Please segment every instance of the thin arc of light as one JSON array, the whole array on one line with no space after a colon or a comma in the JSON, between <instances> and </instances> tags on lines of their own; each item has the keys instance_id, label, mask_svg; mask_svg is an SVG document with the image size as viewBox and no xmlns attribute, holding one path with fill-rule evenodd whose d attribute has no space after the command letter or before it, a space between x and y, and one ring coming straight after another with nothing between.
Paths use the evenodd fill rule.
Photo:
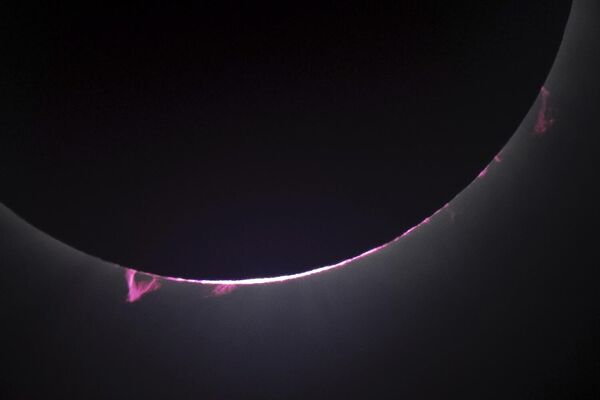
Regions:
<instances>
[{"instance_id":1,"label":"thin arc of light","mask_svg":"<svg viewBox=\"0 0 600 400\"><path fill-rule=\"evenodd\" d=\"M404 237L423 225L429 223L432 217L441 211L447 208L448 204L438 210L431 216L426 218L418 224L409 229L399 236L388 242L364 252L356 256L344 260L334 264L317 268L303 272L294 274L271 277L259 278L252 278L237 280L214 280L192 279L174 277L162 276L150 274L151 276L169 281L209 285L225 286L252 285L275 283L293 280L321 273L333 269L342 267L352 262L372 254L386 247ZM223 294L219 290L217 294Z\"/></svg>"},{"instance_id":2,"label":"thin arc of light","mask_svg":"<svg viewBox=\"0 0 600 400\"><path fill-rule=\"evenodd\" d=\"M454 221L455 214L449 207L449 203L446 203L443 207L434 212L434 213L392 240L362 253L334 264L317 268L303 272L294 274L271 277L259 278L252 278L236 280L218 280L192 279L164 276L148 273L143 273L153 278L148 284L148 288L139 294L140 295L130 302L134 302L147 292L157 290L160 286L158 280L160 279L168 281L215 286L210 296L219 296L227 294L241 286L258 285L262 284L277 283L298 279L321 273L330 270L342 267L352 262L363 258L379 251L385 248L411 233L420 227L430 222L433 217L445 209L449 209L451 221ZM554 120L548 119L546 115L548 98L550 93L546 87L542 86L540 92L542 99L542 104L540 108L534 132L539 133L544 133L550 126ZM488 173L489 166L494 162L499 163L503 160L499 152L492 160L478 175L475 180L485 177ZM539 132L537 131L539 121L543 121L543 131ZM134 270L126 267L126 278L129 284L129 277L127 273ZM131 295L131 285L129 285L130 289L129 297Z\"/></svg>"},{"instance_id":3,"label":"thin arc of light","mask_svg":"<svg viewBox=\"0 0 600 400\"><path fill-rule=\"evenodd\" d=\"M444 210L449 209L449 203L446 203L443 207L434 212L434 213L392 240L362 253L334 264L294 274L262 278L253 278L237 280L214 280L192 279L164 276L143 272L143 274L152 278L151 282L136 283L134 277L138 271L132 268L124 267L125 271L125 276L129 290L127 301L131 303L137 301L145 294L156 290L160 288L160 280L185 283L215 286L208 297L214 297L228 294L235 290L240 286L260 285L264 284L279 283L298 279L321 273L330 270L340 268L350 263L375 253L394 243L413 232L420 227L429 223L434 216ZM454 213L450 210L452 221L454 218Z\"/></svg>"}]
</instances>

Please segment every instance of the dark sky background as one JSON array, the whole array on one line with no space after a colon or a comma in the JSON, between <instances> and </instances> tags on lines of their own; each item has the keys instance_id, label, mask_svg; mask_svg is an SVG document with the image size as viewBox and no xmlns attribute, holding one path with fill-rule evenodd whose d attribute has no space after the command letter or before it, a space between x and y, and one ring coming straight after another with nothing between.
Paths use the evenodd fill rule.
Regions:
<instances>
[{"instance_id":1,"label":"dark sky background","mask_svg":"<svg viewBox=\"0 0 600 400\"><path fill-rule=\"evenodd\" d=\"M33 225L72 246L109 261L164 275L204 278L238 278L287 274L340 261L392 239L444 205L477 175L509 139L538 94L558 50L571 3L559 1L446 2L402 1L392 6L308 5L172 8L146 6L96 10L46 6L2 13L0 88L2 143L0 147L0 200Z\"/></svg>"}]
</instances>

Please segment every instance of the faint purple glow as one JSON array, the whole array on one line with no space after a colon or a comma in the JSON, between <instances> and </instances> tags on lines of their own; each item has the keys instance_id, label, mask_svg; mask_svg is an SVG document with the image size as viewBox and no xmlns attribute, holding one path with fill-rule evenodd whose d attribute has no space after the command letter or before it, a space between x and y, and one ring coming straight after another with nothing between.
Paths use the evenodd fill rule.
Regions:
<instances>
[{"instance_id":1,"label":"faint purple glow","mask_svg":"<svg viewBox=\"0 0 600 400\"><path fill-rule=\"evenodd\" d=\"M486 176L488 171L488 167L486 166L478 175L478 176L476 177L481 178Z\"/></svg>"},{"instance_id":2,"label":"faint purple glow","mask_svg":"<svg viewBox=\"0 0 600 400\"><path fill-rule=\"evenodd\" d=\"M541 99L541 103L534 128L534 133L540 135L545 133L555 120L550 118L548 114L548 98L550 94L549 90L545 87L543 85L540 91Z\"/></svg>"},{"instance_id":3,"label":"faint purple glow","mask_svg":"<svg viewBox=\"0 0 600 400\"><path fill-rule=\"evenodd\" d=\"M125 277L128 287L128 292L127 301L131 303L136 301L140 299L144 294L154 291L160 288L160 283L157 276L151 275L151 281L136 281L135 277L138 271L126 267L125 272Z\"/></svg>"},{"instance_id":4,"label":"faint purple glow","mask_svg":"<svg viewBox=\"0 0 600 400\"><path fill-rule=\"evenodd\" d=\"M491 162L478 174L477 178L481 178L485 177L488 173L489 168L490 166L493 162L500 163L502 160L500 154L500 153L494 157L492 162Z\"/></svg>"},{"instance_id":5,"label":"faint purple glow","mask_svg":"<svg viewBox=\"0 0 600 400\"><path fill-rule=\"evenodd\" d=\"M219 284L215 286L211 292L211 296L220 296L228 294L235 290L237 287L237 285L231 284Z\"/></svg>"}]
</instances>

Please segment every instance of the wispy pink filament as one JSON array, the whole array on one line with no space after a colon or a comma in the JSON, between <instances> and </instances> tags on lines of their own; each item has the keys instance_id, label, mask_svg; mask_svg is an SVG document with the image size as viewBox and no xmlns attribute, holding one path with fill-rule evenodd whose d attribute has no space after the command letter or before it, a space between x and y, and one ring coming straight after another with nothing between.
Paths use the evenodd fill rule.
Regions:
<instances>
[{"instance_id":1,"label":"wispy pink filament","mask_svg":"<svg viewBox=\"0 0 600 400\"><path fill-rule=\"evenodd\" d=\"M534 133L539 134L545 133L554 121L548 114L548 98L550 93L548 89L543 86L540 91L541 99L541 103L534 128Z\"/></svg>"},{"instance_id":2,"label":"wispy pink filament","mask_svg":"<svg viewBox=\"0 0 600 400\"><path fill-rule=\"evenodd\" d=\"M135 278L137 271L132 269L126 268L125 271L125 277L128 287L128 291L127 302L134 302L138 300L145 294L156 290L160 288L160 284L156 276L152 276L150 281L142 281L136 282Z\"/></svg>"},{"instance_id":3,"label":"wispy pink filament","mask_svg":"<svg viewBox=\"0 0 600 400\"><path fill-rule=\"evenodd\" d=\"M221 296L230 293L237 288L237 285L231 284L217 284L213 289L211 293L212 296Z\"/></svg>"}]
</instances>

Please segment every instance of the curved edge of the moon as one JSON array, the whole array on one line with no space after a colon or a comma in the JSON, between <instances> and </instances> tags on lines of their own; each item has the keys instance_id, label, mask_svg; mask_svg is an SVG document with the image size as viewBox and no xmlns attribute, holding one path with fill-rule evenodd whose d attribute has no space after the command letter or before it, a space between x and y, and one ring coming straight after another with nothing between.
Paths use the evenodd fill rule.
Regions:
<instances>
[{"instance_id":1,"label":"curved edge of the moon","mask_svg":"<svg viewBox=\"0 0 600 400\"><path fill-rule=\"evenodd\" d=\"M79 254L122 269L129 290L127 301L134 302L146 293L159 289L162 281L180 282L212 286L212 295L216 296L226 294L234 290L237 286L279 283L315 275L328 271L348 266L359 260L371 255L397 243L402 239L416 231L424 225L442 217L454 222L455 214L452 208L454 202L459 198L467 194L474 185L480 184L481 180L493 178L491 172L499 165L504 162L504 155L510 151L511 145L519 135L524 134L543 136L551 127L554 121L548 111L548 105L552 99L552 89L548 82L554 71L558 60L564 53L566 32L571 24L575 11L572 3L562 40L551 68L547 75L546 82L540 90L540 94L529 110L516 130L499 152L468 185L443 206L428 217L390 241L354 256L330 265L309 269L304 272L288 275L252 278L236 280L214 280L194 279L157 275L129 266L123 266L104 260L99 257L85 253L66 244L35 227L6 206L0 202L0 214L6 214L18 224L33 230L52 242ZM147 280L136 281L136 275L144 276Z\"/></svg>"}]
</instances>

